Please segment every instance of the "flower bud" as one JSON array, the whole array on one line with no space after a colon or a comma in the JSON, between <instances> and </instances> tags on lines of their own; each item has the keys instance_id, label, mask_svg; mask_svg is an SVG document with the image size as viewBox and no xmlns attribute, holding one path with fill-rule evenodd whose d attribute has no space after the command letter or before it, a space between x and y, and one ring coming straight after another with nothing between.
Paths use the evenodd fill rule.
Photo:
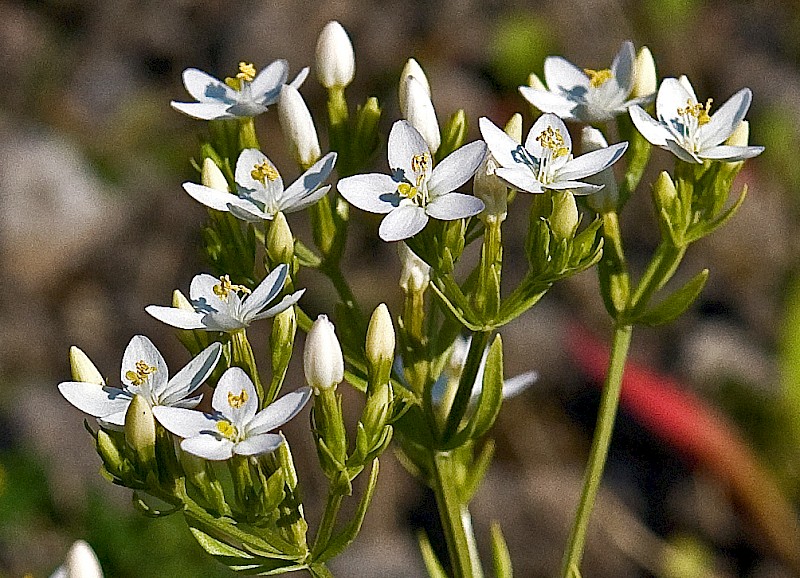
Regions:
<instances>
[{"instance_id":1,"label":"flower bud","mask_svg":"<svg viewBox=\"0 0 800 578\"><path fill-rule=\"evenodd\" d=\"M401 112L406 110L406 95L408 79L413 78L420 82L429 98L431 94L430 84L423 70L419 64L414 58L409 58L401 73L399 87L399 104Z\"/></svg>"},{"instance_id":2,"label":"flower bud","mask_svg":"<svg viewBox=\"0 0 800 578\"><path fill-rule=\"evenodd\" d=\"M586 195L586 201L589 206L598 213L605 213L616 209L619 197L618 186L612 168L609 167L602 171L585 179L587 182L598 185L604 185L602 190ZM584 153L592 152L609 146L602 133L593 127L585 126L582 132L582 143Z\"/></svg>"},{"instance_id":3,"label":"flower bud","mask_svg":"<svg viewBox=\"0 0 800 578\"><path fill-rule=\"evenodd\" d=\"M282 212L278 212L273 219L269 226L266 239L266 247L267 255L274 265L280 263L290 264L294 255L294 239L285 216Z\"/></svg>"},{"instance_id":4,"label":"flower bud","mask_svg":"<svg viewBox=\"0 0 800 578\"><path fill-rule=\"evenodd\" d=\"M328 89L336 87L343 88L351 83L355 74L355 63L353 46L346 32L340 23L336 21L330 21L325 26L319 36L316 47L316 71L320 84Z\"/></svg>"},{"instance_id":5,"label":"flower bud","mask_svg":"<svg viewBox=\"0 0 800 578\"><path fill-rule=\"evenodd\" d=\"M341 347L335 333L333 324L329 321L326 315L319 315L309 331L306 340L303 357L306 382L313 388L315 394L319 394L323 390L333 389L344 380L344 365Z\"/></svg>"},{"instance_id":6,"label":"flower bud","mask_svg":"<svg viewBox=\"0 0 800 578\"><path fill-rule=\"evenodd\" d=\"M293 343L295 338L297 326L296 315L294 307L289 307L274 317L272 331L272 337L273 343L284 345Z\"/></svg>"},{"instance_id":7,"label":"flower bud","mask_svg":"<svg viewBox=\"0 0 800 578\"><path fill-rule=\"evenodd\" d=\"M554 237L559 240L568 239L573 238L579 222L579 214L574 196L570 191L563 190L561 191L554 191L553 198L553 207L549 222Z\"/></svg>"},{"instance_id":8,"label":"flower bud","mask_svg":"<svg viewBox=\"0 0 800 578\"><path fill-rule=\"evenodd\" d=\"M304 100L296 88L290 85L283 85L278 105L279 119L287 145L294 159L305 169L314 164L321 156L319 141L313 120Z\"/></svg>"},{"instance_id":9,"label":"flower bud","mask_svg":"<svg viewBox=\"0 0 800 578\"><path fill-rule=\"evenodd\" d=\"M670 176L666 171L662 171L653 185L653 195L659 209L663 208L669 210L677 198L677 190Z\"/></svg>"},{"instance_id":10,"label":"flower bud","mask_svg":"<svg viewBox=\"0 0 800 578\"><path fill-rule=\"evenodd\" d=\"M104 429L99 429L97 433L96 444L97 451L103 461L105 468L112 474L116 476L121 476L124 465L124 461L117 446L114 441Z\"/></svg>"},{"instance_id":11,"label":"flower bud","mask_svg":"<svg viewBox=\"0 0 800 578\"><path fill-rule=\"evenodd\" d=\"M530 73L528 80L528 85L532 88L538 90L547 91L547 87L539 77L539 76L534 73Z\"/></svg>"},{"instance_id":12,"label":"flower bud","mask_svg":"<svg viewBox=\"0 0 800 578\"><path fill-rule=\"evenodd\" d=\"M421 135L428 145L431 153L435 154L441 143L441 136L435 111L429 93L420 81L414 77L408 76L405 83L404 107L400 108L403 115Z\"/></svg>"},{"instance_id":13,"label":"flower bud","mask_svg":"<svg viewBox=\"0 0 800 578\"><path fill-rule=\"evenodd\" d=\"M401 242L397 244L398 248L398 252L402 265L402 270L399 284L405 293L414 292L421 292L427 289L430 279L430 266L417 256L414 252L410 250L406 244Z\"/></svg>"},{"instance_id":14,"label":"flower bud","mask_svg":"<svg viewBox=\"0 0 800 578\"><path fill-rule=\"evenodd\" d=\"M732 146L749 146L749 122L743 119L735 128L731 135L726 139L725 144Z\"/></svg>"},{"instance_id":15,"label":"flower bud","mask_svg":"<svg viewBox=\"0 0 800 578\"><path fill-rule=\"evenodd\" d=\"M631 97L635 98L649 96L656 92L657 86L657 77L654 60L651 52L646 46L642 46L638 52L634 64L634 80L631 93Z\"/></svg>"},{"instance_id":16,"label":"flower bud","mask_svg":"<svg viewBox=\"0 0 800 578\"><path fill-rule=\"evenodd\" d=\"M191 303L183 294L180 290L174 290L172 297L172 307L193 311L195 310Z\"/></svg>"},{"instance_id":17,"label":"flower bud","mask_svg":"<svg viewBox=\"0 0 800 578\"><path fill-rule=\"evenodd\" d=\"M371 378L373 374L379 382L388 381L395 354L395 333L391 316L386 305L382 302L374 311L370 320L366 336L366 354L371 370Z\"/></svg>"},{"instance_id":18,"label":"flower bud","mask_svg":"<svg viewBox=\"0 0 800 578\"><path fill-rule=\"evenodd\" d=\"M103 571L95 554L89 544L82 540L78 540L73 543L66 556L65 563L56 572L53 576L65 576L69 578L103 578Z\"/></svg>"},{"instance_id":19,"label":"flower bud","mask_svg":"<svg viewBox=\"0 0 800 578\"><path fill-rule=\"evenodd\" d=\"M509 120L504 129L507 134L518 143L522 143L522 137L523 119L521 114L515 113Z\"/></svg>"},{"instance_id":20,"label":"flower bud","mask_svg":"<svg viewBox=\"0 0 800 578\"><path fill-rule=\"evenodd\" d=\"M478 216L483 220L495 219L501 222L506 219L507 213L507 202L508 190L506 185L494 174L498 166L492 155L488 155L478 169L474 177L474 184L473 188L474 194L484 202L485 207L483 212Z\"/></svg>"},{"instance_id":21,"label":"flower bud","mask_svg":"<svg viewBox=\"0 0 800 578\"><path fill-rule=\"evenodd\" d=\"M144 465L155 465L155 454L156 432L154 418L150 404L142 395L136 394L133 398L126 413L124 430L125 434L125 439L130 448L133 449L140 463Z\"/></svg>"},{"instance_id":22,"label":"flower bud","mask_svg":"<svg viewBox=\"0 0 800 578\"><path fill-rule=\"evenodd\" d=\"M204 186L217 190L225 192L229 192L228 182L218 165L210 158L206 157L203 162L201 173L201 181Z\"/></svg>"},{"instance_id":23,"label":"flower bud","mask_svg":"<svg viewBox=\"0 0 800 578\"><path fill-rule=\"evenodd\" d=\"M105 385L105 381L100 373L85 353L76 346L72 346L69 351L69 358L70 362L72 379L77 382L92 383L99 385Z\"/></svg>"}]
</instances>

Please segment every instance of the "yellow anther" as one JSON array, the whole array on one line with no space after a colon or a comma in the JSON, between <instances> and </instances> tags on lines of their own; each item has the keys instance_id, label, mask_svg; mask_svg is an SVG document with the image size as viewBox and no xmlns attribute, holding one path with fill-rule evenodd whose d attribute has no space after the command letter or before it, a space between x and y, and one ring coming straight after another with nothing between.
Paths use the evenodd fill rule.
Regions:
<instances>
[{"instance_id":1,"label":"yellow anther","mask_svg":"<svg viewBox=\"0 0 800 578\"><path fill-rule=\"evenodd\" d=\"M266 180L274 181L279 177L279 173L274 167L270 165L269 161L265 160L262 163L254 165L251 175L252 178L266 184Z\"/></svg>"},{"instance_id":2,"label":"yellow anther","mask_svg":"<svg viewBox=\"0 0 800 578\"><path fill-rule=\"evenodd\" d=\"M596 70L590 69L584 69L584 72L589 76L590 82L590 86L593 88L598 88L604 84L613 77L613 72L609 69Z\"/></svg>"},{"instance_id":3,"label":"yellow anther","mask_svg":"<svg viewBox=\"0 0 800 578\"><path fill-rule=\"evenodd\" d=\"M693 103L691 99L687 99L687 106L683 108L678 108L677 111L678 115L683 116L691 116L697 119L698 124L701 126L707 124L711 119L709 115L713 99L709 98L704 105L704 104L696 102Z\"/></svg>"},{"instance_id":4,"label":"yellow anther","mask_svg":"<svg viewBox=\"0 0 800 578\"><path fill-rule=\"evenodd\" d=\"M569 154L569 150L565 145L564 147L565 142L560 130L549 126L537 136L536 139L544 149L548 149L552 151L552 157L555 158Z\"/></svg>"},{"instance_id":5,"label":"yellow anther","mask_svg":"<svg viewBox=\"0 0 800 578\"><path fill-rule=\"evenodd\" d=\"M417 188L408 183L403 182L398 185L398 192L403 196L407 198L412 199L417 196Z\"/></svg>"},{"instance_id":6,"label":"yellow anther","mask_svg":"<svg viewBox=\"0 0 800 578\"><path fill-rule=\"evenodd\" d=\"M213 289L214 294L224 301L226 301L230 293L232 292L248 294L252 292L247 287L240 285L232 284L228 275L227 274L220 278L220 283L214 286Z\"/></svg>"},{"instance_id":7,"label":"yellow anther","mask_svg":"<svg viewBox=\"0 0 800 578\"><path fill-rule=\"evenodd\" d=\"M226 420L222 420L217 422L216 429L226 438L235 440L238 434L237 428L233 424Z\"/></svg>"},{"instance_id":8,"label":"yellow anther","mask_svg":"<svg viewBox=\"0 0 800 578\"><path fill-rule=\"evenodd\" d=\"M429 162L429 153L423 153L412 157L411 166L412 170L416 173L423 173L427 170Z\"/></svg>"},{"instance_id":9,"label":"yellow anther","mask_svg":"<svg viewBox=\"0 0 800 578\"><path fill-rule=\"evenodd\" d=\"M143 384L147 380L149 376L157 371L157 367L148 365L144 360L140 360L135 363L135 371L131 370L127 371L125 375L128 380L134 385L138 386Z\"/></svg>"},{"instance_id":10,"label":"yellow anther","mask_svg":"<svg viewBox=\"0 0 800 578\"><path fill-rule=\"evenodd\" d=\"M256 69L252 63L240 62L239 65L239 71L236 76L237 79L243 80L248 82L252 82L255 78L257 73Z\"/></svg>"},{"instance_id":11,"label":"yellow anther","mask_svg":"<svg viewBox=\"0 0 800 578\"><path fill-rule=\"evenodd\" d=\"M246 391L242 390L237 396L232 392L228 392L228 402L231 407L235 409L241 408L248 401L249 397Z\"/></svg>"}]
</instances>

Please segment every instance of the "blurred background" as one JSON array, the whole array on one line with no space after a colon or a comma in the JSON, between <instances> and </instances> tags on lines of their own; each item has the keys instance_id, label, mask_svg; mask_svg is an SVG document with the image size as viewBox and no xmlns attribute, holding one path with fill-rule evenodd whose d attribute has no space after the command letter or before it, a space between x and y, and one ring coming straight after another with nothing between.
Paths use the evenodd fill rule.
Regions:
<instances>
[{"instance_id":1,"label":"blurred background","mask_svg":"<svg viewBox=\"0 0 800 578\"><path fill-rule=\"evenodd\" d=\"M188 160L194 155L205 125L170 110L169 100L186 100L179 73L194 66L221 78L233 74L240 59L262 66L278 57L290 60L290 76L312 64L316 37L328 19L339 19L352 36L357 58L357 77L348 92L351 105L376 95L384 106L383 135L398 116L396 85L405 60L413 55L427 71L440 121L464 107L477 139L477 117L486 115L499 124L519 110L530 127L533 112L515 90L554 53L585 68L606 68L626 38L652 49L660 77L688 74L701 100L713 97L717 106L743 86L752 88L751 143L767 146L765 154L747 163L736 190L746 182L751 189L742 210L725 228L691 247L677 282L708 266L712 277L695 307L672 326L634 331L630 392L621 411L584 564L585 578L800 577L800 537L796 518L800 496L800 260L797 256L800 202L800 7L793 1L618 0L518 2L503 0L257 2L52 0L0 1L0 374L0 576L49 576L76 537L89 541L110 577L231 576L201 552L178 516L151 521L133 511L128 492L104 482L80 413L60 397L55 385L69 378L68 346L78 344L114 382L124 348L133 334L148 334L176 371L188 358L170 330L143 313L147 303L168 304L172 290L206 269L198 251L205 210L181 191L180 183L197 178ZM499 453L473 508L478 538L487 545L489 522L501 520L519 577L556 576L578 494L599 398L598 375L610 327L591 270L555 287L532 311L504 330L508 376L535 368L540 382L506 405L494 431ZM387 453L373 506L356 544L331 566L338 576L423 577L413 533L423 527L437 542L437 515L432 497ZM377 219L355 210L348 259L353 286L366 305L399 304L395 248L376 240ZM655 152L649 173L623 214L623 231L635 267L643 265L658 241L648 188L657 170L671 167L671 156ZM313 520L324 491L304 416L285 429L300 465L308 516ZM521 276L528 200L520 199L505 228L506 276ZM287 176L295 176L273 111L257 119L263 148ZM324 280L308 275L307 311L331 312L332 297ZM322 131L325 94L312 75L301 89ZM291 226L303 235L305 215L294 215ZM303 376L298 365L288 383L299 386ZM385 145L375 158L375 170L383 170Z\"/></svg>"}]
</instances>

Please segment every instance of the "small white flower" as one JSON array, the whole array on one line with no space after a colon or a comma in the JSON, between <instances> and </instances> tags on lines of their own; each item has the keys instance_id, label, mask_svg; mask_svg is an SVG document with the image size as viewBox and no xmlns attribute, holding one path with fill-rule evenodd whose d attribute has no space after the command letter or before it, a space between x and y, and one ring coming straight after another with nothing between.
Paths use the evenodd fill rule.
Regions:
<instances>
[{"instance_id":1,"label":"small white flower","mask_svg":"<svg viewBox=\"0 0 800 578\"><path fill-rule=\"evenodd\" d=\"M121 371L122 388L109 387L105 384L72 381L60 383L58 387L62 395L73 405L82 411L114 426L124 426L127 409L137 393L152 406L195 407L203 396L188 398L209 376L218 362L221 352L221 344L214 343L201 352L170 380L167 367L161 354L147 337L139 335L132 338L124 353Z\"/></svg>"},{"instance_id":2,"label":"small white flower","mask_svg":"<svg viewBox=\"0 0 800 578\"><path fill-rule=\"evenodd\" d=\"M272 220L278 212L290 213L301 210L315 203L329 191L330 185L320 186L333 170L337 156L335 152L329 153L320 159L285 190L282 177L270 160L262 153L256 149L244 149L237 160L235 175L237 194L233 194L196 183L183 183L183 189L196 200L214 210L231 212L237 218L251 222L259 222L263 220Z\"/></svg>"},{"instance_id":3,"label":"small white flower","mask_svg":"<svg viewBox=\"0 0 800 578\"><path fill-rule=\"evenodd\" d=\"M234 455L253 456L271 452L278 448L283 440L282 435L269 433L287 422L301 411L310 397L310 388L301 388L280 398L261 411L257 411L259 402L254 385L244 370L238 367L231 367L222 375L213 394L212 403L213 412L208 414L187 409L164 407L154 408L154 415L167 430L184 439L181 443L181 449L193 455L209 460L226 460Z\"/></svg>"},{"instance_id":4,"label":"small white flower","mask_svg":"<svg viewBox=\"0 0 800 578\"><path fill-rule=\"evenodd\" d=\"M542 112L553 113L566 120L590 123L606 122L623 113L633 104L644 104L652 100L652 94L633 99L629 99L635 84L634 62L636 57L633 44L628 40L622 46L609 69L597 70L584 69L582 70L562 57L549 57L545 59L544 72L547 89L541 87L523 86L519 88L521 95Z\"/></svg>"},{"instance_id":5,"label":"small white flower","mask_svg":"<svg viewBox=\"0 0 800 578\"><path fill-rule=\"evenodd\" d=\"M320 33L316 47L316 73L321 85L328 89L336 87L344 88L351 83L355 74L355 62L353 46L347 33L340 23L336 21L329 21Z\"/></svg>"},{"instance_id":6,"label":"small white flower","mask_svg":"<svg viewBox=\"0 0 800 578\"><path fill-rule=\"evenodd\" d=\"M252 64L239 62L239 71L236 76L223 82L197 69L190 68L183 71L183 82L188 93L198 101L189 103L172 101L171 106L175 109L194 118L205 120L211 120L254 117L264 112L279 99L282 86L286 83L288 75L288 63L284 60L276 60L258 73ZM290 84L296 88L302 84L308 74L308 68L304 68Z\"/></svg>"},{"instance_id":7,"label":"small white flower","mask_svg":"<svg viewBox=\"0 0 800 578\"><path fill-rule=\"evenodd\" d=\"M280 264L268 274L265 278L252 292L244 286L232 284L228 275L218 278L208 274L199 274L194 277L190 286L190 300L194 311L180 308L150 305L145 309L150 315L167 324L181 329L232 332L247 327L251 322L272 317L292 306L300 299L305 290L303 289L286 296L278 303L266 309L282 289L288 274L288 265Z\"/></svg>"},{"instance_id":8,"label":"small white flower","mask_svg":"<svg viewBox=\"0 0 800 578\"><path fill-rule=\"evenodd\" d=\"M485 143L478 141L462 146L433 168L433 157L429 148L422 136L408 121L401 120L394 123L388 139L388 159L392 175L372 173L352 176L342 179L338 184L339 191L346 200L363 210L386 215L379 228L379 236L386 241L397 241L414 236L424 228L430 217L442 220L453 220L473 216L481 212L485 206L481 200L471 195L452 192L471 178L484 158L486 151Z\"/></svg>"},{"instance_id":9,"label":"small white flower","mask_svg":"<svg viewBox=\"0 0 800 578\"><path fill-rule=\"evenodd\" d=\"M61 566L52 574L50 578L103 578L103 572L98 560L94 552L89 544L82 540L78 540L73 543L68 552L66 558L65 563Z\"/></svg>"},{"instance_id":10,"label":"small white flower","mask_svg":"<svg viewBox=\"0 0 800 578\"><path fill-rule=\"evenodd\" d=\"M742 122L750 106L752 94L748 88L743 88L726 101L714 114L710 114L712 100L708 99L705 104L699 103L691 84L685 76L679 79L668 78L662 81L656 100L656 120L649 116L641 107L633 106L629 110L633 123L642 135L652 144L670 151L683 161L702 164L703 160L739 161L756 156L764 150L762 146L736 146L723 144Z\"/></svg>"},{"instance_id":11,"label":"small white flower","mask_svg":"<svg viewBox=\"0 0 800 578\"><path fill-rule=\"evenodd\" d=\"M570 190L575 194L588 194L600 190L603 186L590 184L579 180L606 169L620 158L628 146L627 142L620 143L573 158L571 138L563 121L554 114L543 114L532 127L523 147L485 117L480 119L480 130L492 154L501 167L495 170L495 174L519 190L531 193L540 193L546 190Z\"/></svg>"}]
</instances>

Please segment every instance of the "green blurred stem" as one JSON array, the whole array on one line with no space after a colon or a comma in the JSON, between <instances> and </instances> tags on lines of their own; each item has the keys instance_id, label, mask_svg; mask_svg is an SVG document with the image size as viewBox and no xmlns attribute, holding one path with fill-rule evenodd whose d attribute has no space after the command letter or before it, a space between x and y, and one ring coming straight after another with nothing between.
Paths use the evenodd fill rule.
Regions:
<instances>
[{"instance_id":1,"label":"green blurred stem","mask_svg":"<svg viewBox=\"0 0 800 578\"><path fill-rule=\"evenodd\" d=\"M459 578L482 578L483 574L478 553L470 516L467 504L462 502L455 471L455 459L451 453L434 451L432 456L433 468L433 488L445 536L454 577Z\"/></svg>"},{"instance_id":2,"label":"green blurred stem","mask_svg":"<svg viewBox=\"0 0 800 578\"><path fill-rule=\"evenodd\" d=\"M263 409L265 401L264 390L259 374L252 348L247 338L245 329L240 329L231 333L231 365L243 368L248 374L253 381L259 401L259 409Z\"/></svg>"},{"instance_id":3,"label":"green blurred stem","mask_svg":"<svg viewBox=\"0 0 800 578\"><path fill-rule=\"evenodd\" d=\"M591 514L599 488L610 444L621 391L624 368L632 336L632 325L616 325L614 333L608 371L601 398L596 426L584 477L583 488L579 504L563 560L561 577L569 578L573 576L572 568L579 568L584 550L587 530Z\"/></svg>"}]
</instances>

